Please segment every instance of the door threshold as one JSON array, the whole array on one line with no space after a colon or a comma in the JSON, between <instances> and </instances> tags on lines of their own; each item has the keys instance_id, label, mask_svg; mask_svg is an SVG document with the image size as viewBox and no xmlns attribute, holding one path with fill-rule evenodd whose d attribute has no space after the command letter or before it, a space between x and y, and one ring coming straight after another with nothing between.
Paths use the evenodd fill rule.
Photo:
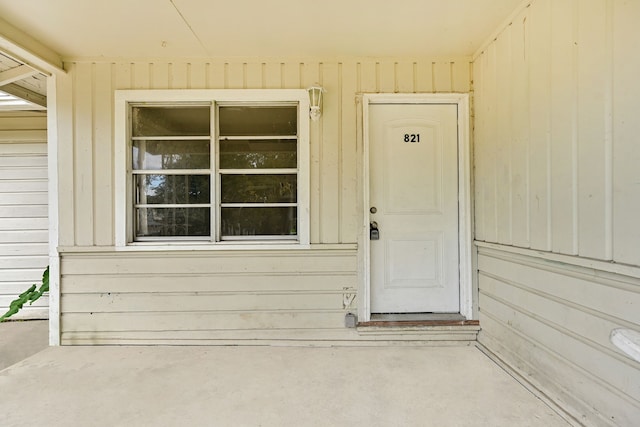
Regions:
<instances>
[{"instance_id":1,"label":"door threshold","mask_svg":"<svg viewBox=\"0 0 640 427\"><path fill-rule=\"evenodd\" d=\"M372 314L369 322L359 322L357 326L362 327L372 326L377 327L400 327L423 326L479 326L479 320L468 320L463 316L458 313L378 313Z\"/></svg>"}]
</instances>

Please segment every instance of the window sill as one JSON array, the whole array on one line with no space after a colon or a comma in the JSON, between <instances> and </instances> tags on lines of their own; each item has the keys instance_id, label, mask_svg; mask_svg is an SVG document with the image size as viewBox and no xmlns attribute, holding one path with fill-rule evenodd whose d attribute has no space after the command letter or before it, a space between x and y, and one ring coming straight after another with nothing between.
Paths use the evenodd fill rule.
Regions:
<instances>
[{"instance_id":1,"label":"window sill","mask_svg":"<svg viewBox=\"0 0 640 427\"><path fill-rule=\"evenodd\" d=\"M160 252L217 251L292 251L315 250L357 250L357 243L335 244L294 244L290 242L279 244L271 242L263 244L257 244L254 242L251 244L211 244L207 242L202 244L194 244L193 242L178 244L165 244L159 245L156 241L152 244L141 244L137 243L126 246L61 246L57 248L60 253L85 253L130 252Z\"/></svg>"},{"instance_id":2,"label":"window sill","mask_svg":"<svg viewBox=\"0 0 640 427\"><path fill-rule=\"evenodd\" d=\"M290 240L288 241L254 241L250 242L230 241L226 241L213 243L209 242L150 242L135 242L123 247L115 247L116 251L157 250L157 251L174 250L184 250L188 251L207 250L264 250L285 249L289 250L294 249L308 249L310 245L304 245Z\"/></svg>"}]
</instances>

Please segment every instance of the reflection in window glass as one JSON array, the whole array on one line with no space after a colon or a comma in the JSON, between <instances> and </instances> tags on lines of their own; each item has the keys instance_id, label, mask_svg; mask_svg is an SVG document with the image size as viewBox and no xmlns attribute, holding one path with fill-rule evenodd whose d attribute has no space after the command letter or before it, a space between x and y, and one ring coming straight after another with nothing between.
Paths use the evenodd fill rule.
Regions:
<instances>
[{"instance_id":1,"label":"reflection in window glass","mask_svg":"<svg viewBox=\"0 0 640 427\"><path fill-rule=\"evenodd\" d=\"M137 208L136 235L140 237L175 236L210 236L210 208L177 208Z\"/></svg>"},{"instance_id":2,"label":"reflection in window glass","mask_svg":"<svg viewBox=\"0 0 640 427\"><path fill-rule=\"evenodd\" d=\"M297 141L295 140L220 140L220 168L225 169L248 169L271 168L297 168Z\"/></svg>"},{"instance_id":3,"label":"reflection in window glass","mask_svg":"<svg viewBox=\"0 0 640 427\"><path fill-rule=\"evenodd\" d=\"M295 203L297 198L297 175L222 175L221 180L221 199L222 203Z\"/></svg>"},{"instance_id":4,"label":"reflection in window glass","mask_svg":"<svg viewBox=\"0 0 640 427\"><path fill-rule=\"evenodd\" d=\"M219 109L219 128L220 136L284 136L297 134L297 106L294 105L290 106L221 106Z\"/></svg>"},{"instance_id":5,"label":"reflection in window glass","mask_svg":"<svg viewBox=\"0 0 640 427\"><path fill-rule=\"evenodd\" d=\"M132 107L132 137L153 136L206 136L210 134L210 109L208 106L168 107Z\"/></svg>"},{"instance_id":6,"label":"reflection in window glass","mask_svg":"<svg viewBox=\"0 0 640 427\"><path fill-rule=\"evenodd\" d=\"M168 141L146 140L137 140L133 142L132 160L133 164L133 169L138 170L186 169L210 169L210 140L195 141L175 140Z\"/></svg>"},{"instance_id":7,"label":"reflection in window glass","mask_svg":"<svg viewBox=\"0 0 640 427\"><path fill-rule=\"evenodd\" d=\"M223 237L244 236L265 236L269 235L278 236L295 236L297 233L297 207L250 208L245 207L241 208L221 208L222 219L221 224L221 232Z\"/></svg>"},{"instance_id":8,"label":"reflection in window glass","mask_svg":"<svg viewBox=\"0 0 640 427\"><path fill-rule=\"evenodd\" d=\"M153 175L137 175L138 192L137 193L137 204L201 204L210 202L210 175Z\"/></svg>"}]
</instances>

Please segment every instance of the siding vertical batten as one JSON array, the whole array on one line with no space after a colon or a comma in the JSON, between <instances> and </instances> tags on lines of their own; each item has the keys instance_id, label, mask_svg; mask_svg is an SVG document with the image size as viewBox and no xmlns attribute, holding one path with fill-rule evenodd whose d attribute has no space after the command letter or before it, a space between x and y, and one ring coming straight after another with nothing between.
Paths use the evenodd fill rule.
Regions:
<instances>
[{"instance_id":1,"label":"siding vertical batten","mask_svg":"<svg viewBox=\"0 0 640 427\"><path fill-rule=\"evenodd\" d=\"M93 65L93 83L92 87L93 111L93 141L94 139L92 166L94 172L100 163L104 163L106 170L112 170L113 154L112 150L113 144L113 113L113 82L110 63L98 63ZM113 245L113 206L112 202L114 198L112 178L114 174L96 174L93 184L94 198L94 213L95 223L103 225L94 227L94 241L96 246L108 246Z\"/></svg>"},{"instance_id":2,"label":"siding vertical batten","mask_svg":"<svg viewBox=\"0 0 640 427\"><path fill-rule=\"evenodd\" d=\"M92 62L88 65L90 68L89 74L90 78L90 87L89 91L90 97L90 112L92 125L89 131L90 137L88 143L90 148L91 156L89 160L89 163L93 178L93 170L95 170L95 161L96 157L95 153L96 143L95 139L96 137L95 127L96 119L96 102L95 98L96 94L96 63ZM91 215L94 219L96 215L96 203L97 195L95 178L91 182L91 192L92 196L91 203ZM91 239L92 245L96 245L96 236L97 232L96 227L92 225L91 230Z\"/></svg>"},{"instance_id":3,"label":"siding vertical batten","mask_svg":"<svg viewBox=\"0 0 640 427\"><path fill-rule=\"evenodd\" d=\"M418 75L418 66L417 62L414 61L412 64L412 83L413 91L414 93L418 92L418 80L419 82Z\"/></svg>"},{"instance_id":4,"label":"siding vertical batten","mask_svg":"<svg viewBox=\"0 0 640 427\"><path fill-rule=\"evenodd\" d=\"M430 66L431 70L431 86L432 90L434 93L438 90L435 89L438 87L436 77L436 64L435 62L431 62Z\"/></svg>"},{"instance_id":5,"label":"siding vertical batten","mask_svg":"<svg viewBox=\"0 0 640 427\"><path fill-rule=\"evenodd\" d=\"M115 141L115 114L110 114L110 122L111 138L109 139L110 145L109 149L111 162L111 170L110 179L111 189L110 193L111 197L111 204L114 210L115 208L115 203L114 201L117 197L117 190L115 184L115 169L113 165L116 158ZM110 86L111 90L109 94L110 102L110 111L115 112L115 102L113 94L114 89L116 86L116 74L115 72L116 68L114 63L109 63L110 73ZM111 216L111 231L110 236L111 244L115 246L115 238L116 216L112 209Z\"/></svg>"},{"instance_id":6,"label":"siding vertical batten","mask_svg":"<svg viewBox=\"0 0 640 427\"><path fill-rule=\"evenodd\" d=\"M338 131L337 140L337 151L338 155L337 159L338 173L336 174L338 179L337 186L339 191L338 208L337 240L339 243L343 242L344 224L344 220L343 211L344 207L342 197L339 196L344 195L343 181L345 173L346 172L343 167L344 163L343 146L344 142L343 137L343 65L340 61L337 65L338 82L337 105L337 127Z\"/></svg>"},{"instance_id":7,"label":"siding vertical batten","mask_svg":"<svg viewBox=\"0 0 640 427\"><path fill-rule=\"evenodd\" d=\"M551 90L552 71L552 59L549 57L546 65L545 72L548 77L548 83L545 92L547 99L548 108L546 112L546 132L545 136L546 160L547 167L546 172L546 216L547 220L546 233L546 251L552 251L553 245L553 236L552 232L553 226L552 222L553 218L552 213L552 159L552 126L551 105L553 101ZM547 38L545 42L544 48L547 52L551 52L551 44L552 30L551 19L548 19L546 28L547 32ZM545 11L548 18L551 14L551 6L552 0L549 0Z\"/></svg>"},{"instance_id":8,"label":"siding vertical batten","mask_svg":"<svg viewBox=\"0 0 640 427\"><path fill-rule=\"evenodd\" d=\"M573 60L572 67L573 73L572 80L574 89L572 127L572 158L573 184L572 188L573 192L572 196L573 206L573 254L578 255L580 246L579 225L580 220L579 197L579 175L580 171L579 156L579 118L580 114L579 93L579 78L578 67L580 56L578 43L579 21L579 0L572 0L574 6L571 17L573 34L572 45Z\"/></svg>"},{"instance_id":9,"label":"siding vertical batten","mask_svg":"<svg viewBox=\"0 0 640 427\"><path fill-rule=\"evenodd\" d=\"M605 27L605 56L604 60L605 64L604 101L604 153L604 201L605 207L604 220L605 224L604 226L605 242L604 257L608 260L613 260L613 177L613 77L613 0L606 0Z\"/></svg>"},{"instance_id":10,"label":"siding vertical batten","mask_svg":"<svg viewBox=\"0 0 640 427\"><path fill-rule=\"evenodd\" d=\"M527 85L528 79L528 69L526 65L526 39L527 15L525 10L514 18L513 22L510 26L512 32L511 41L511 56L512 60L511 71L513 79L509 110L513 112L513 119L511 123L512 146L511 155L512 199L513 204L512 211L512 241L515 246L528 247L530 243L528 173L529 168L528 163L529 120L528 95Z\"/></svg>"},{"instance_id":11,"label":"siding vertical batten","mask_svg":"<svg viewBox=\"0 0 640 427\"><path fill-rule=\"evenodd\" d=\"M322 243L339 243L341 202L340 193L340 161L341 157L340 148L340 137L341 129L339 128L341 103L340 94L341 89L339 72L340 62L322 63L322 85L327 88L327 95L323 107L322 132L321 175L322 199Z\"/></svg>"},{"instance_id":12,"label":"siding vertical batten","mask_svg":"<svg viewBox=\"0 0 640 427\"><path fill-rule=\"evenodd\" d=\"M486 79L483 78L486 67L486 55L484 52L478 59L478 63L473 68L474 105L473 130L474 139L473 143L474 157L474 214L475 218L474 239L481 241L485 240L485 201L484 190L485 180L477 178L481 176L484 177L485 169L484 152L480 153L479 136L484 135L486 114L479 114L480 111L484 112L485 105L484 86Z\"/></svg>"},{"instance_id":13,"label":"siding vertical batten","mask_svg":"<svg viewBox=\"0 0 640 427\"><path fill-rule=\"evenodd\" d=\"M321 128L320 124L322 120L322 116L318 121L310 121L310 185L310 236L311 242L320 242L321 231L320 229L321 205L320 180L320 154ZM306 88L320 83L320 65L316 63L310 63L306 62L304 69L304 87Z\"/></svg>"},{"instance_id":14,"label":"siding vertical batten","mask_svg":"<svg viewBox=\"0 0 640 427\"><path fill-rule=\"evenodd\" d=\"M341 91L340 98L341 108L339 129L341 133L341 179L340 192L341 196L340 243L356 242L358 223L357 215L359 203L353 201L359 201L357 194L357 155L358 157L356 130L357 121L356 116L356 104L355 95L358 91L357 74L357 64L353 62L346 62L341 65Z\"/></svg>"},{"instance_id":15,"label":"siding vertical batten","mask_svg":"<svg viewBox=\"0 0 640 427\"><path fill-rule=\"evenodd\" d=\"M637 81L637 71L640 67L640 56L628 54L636 51L637 39L627 36L636 32L640 6L640 2L628 2L622 8L618 3L614 3L612 31L613 65L612 83L613 87L613 160L614 164L613 171L613 211L614 235L613 239L614 259L621 263L640 265L640 252L637 245L640 240L640 221L637 220L638 204L640 200L640 187L637 183L638 165L640 161L640 151L637 144L630 144L626 141L636 140L640 134L640 123L637 119L637 108L629 108L630 105L636 105L640 95L640 85L631 83Z\"/></svg>"},{"instance_id":16,"label":"siding vertical batten","mask_svg":"<svg viewBox=\"0 0 640 427\"><path fill-rule=\"evenodd\" d=\"M93 212L93 174L92 170L93 156L93 134L92 127L84 125L88 122L91 123L93 112L92 85L92 63L77 63L78 72L73 74L75 78L74 103L75 124L74 128L75 154L74 170L76 174L75 185L77 221L76 226L76 243L81 246L92 246L94 233ZM84 216L79 212L85 212Z\"/></svg>"},{"instance_id":17,"label":"siding vertical batten","mask_svg":"<svg viewBox=\"0 0 640 427\"><path fill-rule=\"evenodd\" d=\"M58 160L55 166L58 174L58 186L56 190L58 197L58 202L60 210L64 209L64 214L58 215L59 231L59 245L73 246L75 242L75 226L76 218L74 184L75 180L73 166L75 161L74 148L74 131L73 122L74 118L73 97L73 80L74 64L66 64L67 74L56 76L56 93L55 97L56 105L57 125L55 129L57 138Z\"/></svg>"},{"instance_id":18,"label":"siding vertical batten","mask_svg":"<svg viewBox=\"0 0 640 427\"><path fill-rule=\"evenodd\" d=\"M580 112L578 121L579 143L578 149L579 173L579 233L580 237L579 256L601 259L605 256L605 202L604 197L605 193L604 132L604 88L606 67L605 30L605 0L591 0L588 2L580 1L578 11L579 26L578 31L578 43L579 53L578 74L579 90L578 97Z\"/></svg>"},{"instance_id":19,"label":"siding vertical batten","mask_svg":"<svg viewBox=\"0 0 640 427\"><path fill-rule=\"evenodd\" d=\"M525 247L531 247L532 238L531 233L532 212L531 203L532 198L531 179L531 147L532 143L531 132L531 125L530 120L526 120L525 141L525 156L524 163L525 167L524 174L526 185L525 191L526 199L525 205L526 207L526 219L525 223L526 229ZM530 15L530 4L528 4L525 11L523 26L523 54L526 70L525 90L526 94L526 108L524 112L527 119L530 117L530 100L531 96L530 77L531 71L528 65L531 53L530 38L531 40L529 26L526 21Z\"/></svg>"},{"instance_id":20,"label":"siding vertical batten","mask_svg":"<svg viewBox=\"0 0 640 427\"><path fill-rule=\"evenodd\" d=\"M550 59L552 80L551 81L551 129L552 141L558 140L567 141L563 144L551 143L551 207L552 247L552 252L575 254L574 240L575 232L575 210L574 199L576 194L574 180L573 146L575 115L575 81L573 80L575 64L574 59L573 25L570 12L572 7L571 2L552 2L551 17L551 55Z\"/></svg>"},{"instance_id":21,"label":"siding vertical batten","mask_svg":"<svg viewBox=\"0 0 640 427\"><path fill-rule=\"evenodd\" d=\"M639 125L632 119L640 92L636 74L629 71L640 63L629 37L640 18L639 5L611 0L534 0L517 12L474 57L476 188L476 244L478 248L479 317L482 328L477 340L496 357L504 361L553 400L562 402L565 409L583 425L634 426L640 411L640 371L637 363L625 355L610 340L611 331L617 328L640 330L640 259L637 248L638 231L637 214L640 174L636 144ZM501 192L499 171L510 166L513 189L513 240L504 233L493 233L490 216ZM512 134L506 139L512 150L509 158L500 155L505 121L511 123ZM509 91L508 78L513 102L506 116L495 111ZM528 215L530 245L519 231L520 218ZM518 194L527 190L529 205L519 204ZM512 40L510 53L501 48L509 36ZM526 134L526 162L522 162L525 148L522 136ZM524 40L523 52L515 41ZM514 180L522 176L527 181L521 184Z\"/></svg>"},{"instance_id":22,"label":"siding vertical batten","mask_svg":"<svg viewBox=\"0 0 640 427\"><path fill-rule=\"evenodd\" d=\"M503 95L495 97L496 113L496 133L495 137L496 155L496 205L497 227L496 232L498 240L508 244L512 244L513 201L511 196L512 192L512 180L511 143L510 126L500 125L509 123L508 116L511 112L509 103L511 88L509 73L512 64L511 51L511 30L512 26L508 26L496 42L496 56L497 60L496 71L496 93Z\"/></svg>"},{"instance_id":23,"label":"siding vertical batten","mask_svg":"<svg viewBox=\"0 0 640 427\"><path fill-rule=\"evenodd\" d=\"M324 161L324 142L325 138L324 125L325 117L324 105L323 108L323 114L317 122L318 126L317 157L318 209L317 213L318 219L318 243L325 243L324 234L325 224L323 220L325 217L325 209L324 188L322 178L325 174ZM323 62L318 62L318 82L321 87L325 87L324 78Z\"/></svg>"},{"instance_id":24,"label":"siding vertical batten","mask_svg":"<svg viewBox=\"0 0 640 427\"><path fill-rule=\"evenodd\" d=\"M499 198L498 189L498 150L496 141L493 141L490 149L492 164L492 177L491 181L492 187L492 200L486 205L491 206L493 223L491 229L493 237L494 236L492 240L498 241L499 219L499 215L498 202ZM499 99L497 95L497 89L498 85L497 78L497 47L492 44L490 51L492 54L491 66L493 71L492 85L493 91L491 100L492 108L491 107L490 123L493 130L497 128L498 119L497 115Z\"/></svg>"},{"instance_id":25,"label":"siding vertical batten","mask_svg":"<svg viewBox=\"0 0 640 427\"><path fill-rule=\"evenodd\" d=\"M548 196L547 191L548 163L549 113L550 97L548 92L550 87L549 62L547 58L549 41L548 14L549 0L537 0L529 7L528 48L530 69L529 78L530 137L529 154L530 208L530 225L531 249L549 250L548 227Z\"/></svg>"}]
</instances>

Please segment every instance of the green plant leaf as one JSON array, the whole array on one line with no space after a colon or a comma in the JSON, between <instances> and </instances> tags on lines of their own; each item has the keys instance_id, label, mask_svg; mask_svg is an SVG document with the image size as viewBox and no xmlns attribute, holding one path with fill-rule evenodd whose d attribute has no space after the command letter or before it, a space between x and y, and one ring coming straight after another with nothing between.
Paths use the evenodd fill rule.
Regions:
<instances>
[{"instance_id":1,"label":"green plant leaf","mask_svg":"<svg viewBox=\"0 0 640 427\"><path fill-rule=\"evenodd\" d=\"M19 311L27 301L31 305L35 301L41 297L45 292L49 291L49 267L48 265L43 274L42 282L38 291L36 289L38 285L34 284L25 291L19 295L17 299L13 300L10 304L8 311L0 317L0 322L4 321L13 315L19 312Z\"/></svg>"},{"instance_id":2,"label":"green plant leaf","mask_svg":"<svg viewBox=\"0 0 640 427\"><path fill-rule=\"evenodd\" d=\"M43 274L42 283L39 290L36 292L32 293L30 297L29 296L30 305L35 301L41 297L44 293L49 291L49 267L47 267Z\"/></svg>"}]
</instances>

